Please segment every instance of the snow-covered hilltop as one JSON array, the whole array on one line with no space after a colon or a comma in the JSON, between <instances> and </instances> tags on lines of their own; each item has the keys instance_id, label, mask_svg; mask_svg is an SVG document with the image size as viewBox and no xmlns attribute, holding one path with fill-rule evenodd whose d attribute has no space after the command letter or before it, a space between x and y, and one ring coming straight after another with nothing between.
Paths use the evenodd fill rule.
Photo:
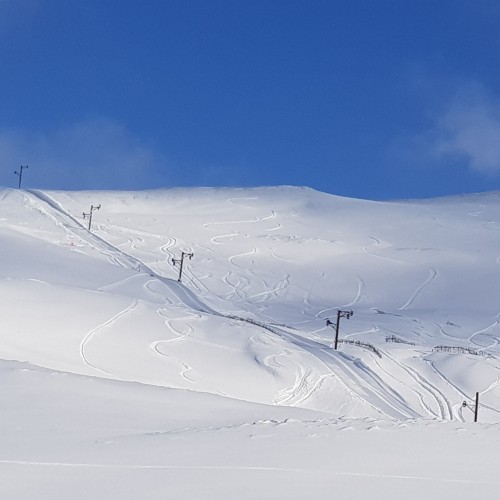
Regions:
<instances>
[{"instance_id":1,"label":"snow-covered hilltop","mask_svg":"<svg viewBox=\"0 0 500 500\"><path fill-rule=\"evenodd\" d=\"M444 420L460 425L472 421L472 409L461 406L464 400L471 404L476 392L480 393L480 421L493 424L500 421L500 246L500 193L420 201L376 202L340 198L304 188L280 187L247 189L180 189L138 192L58 192L0 189L0 312L2 320L0 347L1 370L11 382L11 390L4 389L9 412L8 435L19 425L29 427L51 420L37 414L45 398L55 404L60 433L53 437L42 429L35 433L36 450L11 443L2 447L11 454L0 463L30 467L42 462L50 470L56 463L94 467L99 463L88 440L108 440L112 414L128 422L118 435L127 437L126 454L106 452L104 462L114 463L119 456L129 468L127 454L149 449L160 463L165 453L148 433L175 433L180 428L226 429L269 426L263 423L296 421L299 430L291 437L301 444L306 421L322 436L323 423L335 429L354 418L354 427L371 428L373 422L393 428L415 420L434 427ZM74 414L83 412L82 407L101 408L89 418L88 437L75 437ZM353 311L351 319L340 318L339 351L333 350L335 331L325 320L335 322L338 309ZM185 252L195 254L184 262L182 283L178 283L179 267L171 264ZM100 210L94 211L91 232L81 214L100 204ZM265 466L254 460L253 469L278 470L279 463ZM288 496L264 496L260 498L293 498L303 490L292 487ZM72 454L63 444L66 434L74 441ZM134 429L147 440L130 441ZM213 498L192 492L184 498ZM30 393L27 414L20 410ZM168 424L158 419L163 411L169 417Z\"/></svg>"}]
</instances>

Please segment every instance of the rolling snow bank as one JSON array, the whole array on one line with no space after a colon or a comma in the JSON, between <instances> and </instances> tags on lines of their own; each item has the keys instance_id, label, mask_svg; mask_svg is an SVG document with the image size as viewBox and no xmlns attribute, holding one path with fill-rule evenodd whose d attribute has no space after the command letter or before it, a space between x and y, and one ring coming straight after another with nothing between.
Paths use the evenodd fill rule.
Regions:
<instances>
[{"instance_id":1,"label":"rolling snow bank","mask_svg":"<svg viewBox=\"0 0 500 500\"><path fill-rule=\"evenodd\" d=\"M2 405L0 491L4 498L331 498L334 493L343 498L396 498L489 497L500 485L492 471L500 416L499 362L500 266L500 195L496 193L421 201L377 202L340 198L304 188L279 187L248 189L183 189L137 192L64 192L0 189L0 284ZM339 351L333 349L335 332L325 319L335 321L337 309L354 310L352 319L341 318ZM171 264L183 251L195 253L183 269L182 284L177 281L179 269ZM480 392L480 424L471 424L474 393ZM97 204L91 232L81 215ZM358 344L372 345L377 353Z\"/></svg>"}]
</instances>

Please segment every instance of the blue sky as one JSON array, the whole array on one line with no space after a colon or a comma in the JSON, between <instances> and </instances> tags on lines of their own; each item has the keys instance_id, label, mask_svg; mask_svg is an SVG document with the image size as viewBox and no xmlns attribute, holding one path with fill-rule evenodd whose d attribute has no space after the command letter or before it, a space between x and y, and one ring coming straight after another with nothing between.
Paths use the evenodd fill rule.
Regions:
<instances>
[{"instance_id":1,"label":"blue sky","mask_svg":"<svg viewBox=\"0 0 500 500\"><path fill-rule=\"evenodd\" d=\"M15 171L21 164L31 166L23 178L24 187L55 189L135 189L189 186L305 185L334 194L369 199L415 198L500 189L500 3L495 0L343 0L124 0L0 0L0 186L17 186Z\"/></svg>"}]
</instances>

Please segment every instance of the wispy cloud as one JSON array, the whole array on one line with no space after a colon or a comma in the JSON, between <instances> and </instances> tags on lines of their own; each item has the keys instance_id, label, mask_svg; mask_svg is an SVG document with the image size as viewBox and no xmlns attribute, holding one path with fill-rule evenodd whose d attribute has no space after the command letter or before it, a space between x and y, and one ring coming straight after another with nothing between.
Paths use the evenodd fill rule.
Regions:
<instances>
[{"instance_id":1,"label":"wispy cloud","mask_svg":"<svg viewBox=\"0 0 500 500\"><path fill-rule=\"evenodd\" d=\"M12 170L22 164L30 164L30 184L39 187L58 189L138 189L148 187L152 184L150 178L154 171L162 165L162 160L154 148L133 135L124 125L109 119L99 118L78 123L66 128L50 132L29 133L13 130L0 130L0 157L4 166L13 166L8 170L4 168L0 177L0 185L10 185L14 184Z\"/></svg>"},{"instance_id":2,"label":"wispy cloud","mask_svg":"<svg viewBox=\"0 0 500 500\"><path fill-rule=\"evenodd\" d=\"M439 158L456 158L465 160L472 169L485 173L500 172L500 100L495 96L489 93L481 86L477 84L471 84L459 89L446 104L441 114L437 116L430 136L432 149L432 153Z\"/></svg>"},{"instance_id":3,"label":"wispy cloud","mask_svg":"<svg viewBox=\"0 0 500 500\"><path fill-rule=\"evenodd\" d=\"M427 109L428 129L399 143L398 149L407 159L413 156L413 161L430 165L444 164L461 166L482 174L500 174L500 98L476 82L450 82L446 84L444 80L436 80L436 93L428 92ZM436 99L439 93L441 99ZM425 81L429 83L428 77Z\"/></svg>"}]
</instances>

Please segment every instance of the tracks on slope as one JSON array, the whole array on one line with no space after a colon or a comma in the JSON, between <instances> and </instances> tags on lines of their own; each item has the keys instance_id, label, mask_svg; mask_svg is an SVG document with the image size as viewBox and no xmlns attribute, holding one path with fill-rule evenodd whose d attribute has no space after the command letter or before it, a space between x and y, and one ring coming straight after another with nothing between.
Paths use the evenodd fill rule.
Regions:
<instances>
[{"instance_id":1,"label":"tracks on slope","mask_svg":"<svg viewBox=\"0 0 500 500\"><path fill-rule=\"evenodd\" d=\"M86 349L87 345L92 338L100 331L108 326L112 325L116 321L121 317L125 315L137 307L138 301L137 299L133 299L135 300L127 307L103 323L99 325L93 329L85 336L80 345L80 353L81 357L86 365L107 375L112 376L110 373L90 362L86 353Z\"/></svg>"},{"instance_id":2,"label":"tracks on slope","mask_svg":"<svg viewBox=\"0 0 500 500\"><path fill-rule=\"evenodd\" d=\"M310 371L299 364L295 382L293 386L280 392L274 401L278 404L301 404L318 390L327 378L335 375L352 396L361 400L378 411L394 418L412 418L420 416L409 407L401 396L393 391L377 374L361 361L341 353L333 353L329 347L319 343L252 319L221 313L210 308L182 284L158 274L143 262L111 244L100 236L90 232L55 200L45 193L37 190L27 190L25 195L34 207L52 219L68 233L78 237L107 257L113 263L122 267L147 274L163 283L184 305L201 313L239 321L253 325L277 335L301 350L310 354L324 365L329 372L313 379ZM85 363L107 375L111 375L92 364L85 353L86 345L98 331L111 324L137 305L134 303L87 334L80 345L80 353ZM422 289L436 277L435 271L415 292L401 309L408 307L415 299ZM170 255L170 248L176 240L170 240L161 250ZM358 293L353 302L359 299L362 292L363 283L358 279ZM161 340L151 348L159 355L166 355L160 351ZM256 222L274 217L274 213L268 217L245 222ZM246 254L233 256L232 259L253 254L255 250ZM448 408L440 406L442 415L447 414ZM45 209L44 204L49 206L53 213ZM184 375L190 368L185 366ZM417 374L412 377L418 382Z\"/></svg>"},{"instance_id":3,"label":"tracks on slope","mask_svg":"<svg viewBox=\"0 0 500 500\"><path fill-rule=\"evenodd\" d=\"M414 369L398 361L394 358L386 351L384 351L384 356L390 360L410 376L409 377L415 382L416 387L422 388L425 392L431 396L438 408L439 413L437 413L424 401L424 394L407 385L407 387L418 395L422 407L430 416L444 420L453 420L453 410L450 403L441 391L436 386L432 384Z\"/></svg>"},{"instance_id":4,"label":"tracks on slope","mask_svg":"<svg viewBox=\"0 0 500 500\"><path fill-rule=\"evenodd\" d=\"M57 217L49 213L41 206L37 207L41 212L50 217L59 225L60 225L69 233L77 236L108 258L112 263L139 273L146 273L165 284L181 302L193 309L212 315L221 316L221 314L213 310L205 304L188 289L176 281L162 276L157 273L139 259L130 255L107 241L96 234L91 232L84 228L78 220L64 209L60 204L45 193L35 190L28 190L25 192L31 194L33 198L28 198L32 203L34 198L39 202L45 203L56 211Z\"/></svg>"},{"instance_id":5,"label":"tracks on slope","mask_svg":"<svg viewBox=\"0 0 500 500\"><path fill-rule=\"evenodd\" d=\"M417 288L404 305L398 308L398 310L402 311L407 309L415 300L424 288L432 282L436 278L437 274L437 270L433 268L429 268L429 275L427 279L420 285Z\"/></svg>"}]
</instances>

